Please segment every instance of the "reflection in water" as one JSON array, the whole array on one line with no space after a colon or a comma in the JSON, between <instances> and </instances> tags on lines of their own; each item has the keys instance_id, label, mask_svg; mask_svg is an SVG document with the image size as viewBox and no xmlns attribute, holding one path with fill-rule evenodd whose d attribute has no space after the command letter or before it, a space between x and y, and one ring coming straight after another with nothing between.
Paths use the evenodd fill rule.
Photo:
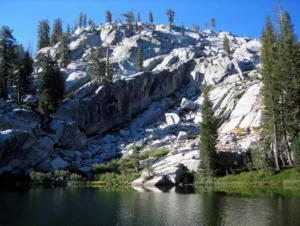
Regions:
<instances>
[{"instance_id":1,"label":"reflection in water","mask_svg":"<svg viewBox=\"0 0 300 226\"><path fill-rule=\"evenodd\" d=\"M0 192L0 225L58 225L105 225L131 226L138 225L147 226L166 225L179 226L200 225L228 225L232 226L239 225L263 226L268 225L299 225L300 219L300 203L299 196L292 196L288 195L284 196L271 192L260 192L252 191L248 194L256 194L252 197L234 194L230 192L210 191L203 190L195 192L194 188L181 187L171 188L160 188L156 190L161 192L136 192L132 190L106 190L95 188L39 188L23 189L4 191Z\"/></svg>"}]
</instances>

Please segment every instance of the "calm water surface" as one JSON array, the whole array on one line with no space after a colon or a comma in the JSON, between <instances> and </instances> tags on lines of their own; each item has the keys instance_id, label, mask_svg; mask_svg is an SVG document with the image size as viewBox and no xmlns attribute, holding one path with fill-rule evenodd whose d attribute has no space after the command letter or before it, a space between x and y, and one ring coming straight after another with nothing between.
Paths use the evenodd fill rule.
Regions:
<instances>
[{"instance_id":1,"label":"calm water surface","mask_svg":"<svg viewBox=\"0 0 300 226\"><path fill-rule=\"evenodd\" d=\"M288 191L281 192L255 190L245 192L246 196L230 192L194 190L190 191L177 188L167 189L162 193L156 192L140 192L132 190L108 190L96 188L20 188L16 189L0 189L0 225L18 225L33 226L37 225L54 226L78 225L129 226L139 225L144 226L160 226L167 225L174 226L205 225L256 226L279 225L300 225L300 196Z\"/></svg>"}]
</instances>

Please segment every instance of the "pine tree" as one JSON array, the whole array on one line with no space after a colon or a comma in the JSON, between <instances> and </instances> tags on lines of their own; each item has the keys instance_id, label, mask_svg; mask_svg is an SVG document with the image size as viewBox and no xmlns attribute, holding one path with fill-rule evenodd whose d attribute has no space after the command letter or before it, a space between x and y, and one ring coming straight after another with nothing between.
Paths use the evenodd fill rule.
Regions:
<instances>
[{"instance_id":1,"label":"pine tree","mask_svg":"<svg viewBox=\"0 0 300 226\"><path fill-rule=\"evenodd\" d=\"M97 83L100 85L102 85L102 83L106 75L106 65L105 61L101 59L102 57L101 53L101 49L99 47L92 51L92 53L90 59L92 62L94 66L94 68L92 72L92 74L96 79Z\"/></svg>"},{"instance_id":2,"label":"pine tree","mask_svg":"<svg viewBox=\"0 0 300 226\"><path fill-rule=\"evenodd\" d=\"M227 55L230 56L231 52L230 47L230 43L228 38L226 34L223 39L223 48Z\"/></svg>"},{"instance_id":3,"label":"pine tree","mask_svg":"<svg viewBox=\"0 0 300 226\"><path fill-rule=\"evenodd\" d=\"M131 28L132 24L132 23L134 20L134 15L132 11L130 11L122 15L125 17L126 23L129 29Z\"/></svg>"},{"instance_id":4,"label":"pine tree","mask_svg":"<svg viewBox=\"0 0 300 226\"><path fill-rule=\"evenodd\" d=\"M28 86L30 85L31 81L31 75L33 71L33 61L30 55L29 51L26 51L22 57L21 61L19 65L19 69L16 78L16 88L18 95L18 100L21 104L23 99L24 94L28 91Z\"/></svg>"},{"instance_id":5,"label":"pine tree","mask_svg":"<svg viewBox=\"0 0 300 226\"><path fill-rule=\"evenodd\" d=\"M39 22L38 31L38 42L37 49L39 50L45 47L51 46L50 45L50 40L49 36L50 32L50 28L48 20L43 20Z\"/></svg>"},{"instance_id":6,"label":"pine tree","mask_svg":"<svg viewBox=\"0 0 300 226\"><path fill-rule=\"evenodd\" d=\"M110 11L111 10L106 10L105 14L106 12L106 23L111 23L112 21L112 15Z\"/></svg>"},{"instance_id":7,"label":"pine tree","mask_svg":"<svg viewBox=\"0 0 300 226\"><path fill-rule=\"evenodd\" d=\"M42 67L42 72L39 73L39 76L42 80L39 90L41 95L39 101L38 111L43 115L49 116L51 113L55 112L60 103L63 98L65 85L60 71L56 61L50 56L50 52L39 61Z\"/></svg>"},{"instance_id":8,"label":"pine tree","mask_svg":"<svg viewBox=\"0 0 300 226\"><path fill-rule=\"evenodd\" d=\"M278 88L274 80L274 70L276 55L276 35L275 37L274 29L269 16L267 16L267 19L264 31L263 31L261 40L262 46L261 61L263 65L263 90L263 98L265 109L264 107L263 116L264 139L266 146L266 150L271 148L273 151L273 156L277 170L281 170L280 169L278 158L278 118L279 120L278 111L276 108L276 104L278 103Z\"/></svg>"},{"instance_id":9,"label":"pine tree","mask_svg":"<svg viewBox=\"0 0 300 226\"><path fill-rule=\"evenodd\" d=\"M193 24L193 31L197 32L197 34L200 30L200 29L199 25Z\"/></svg>"},{"instance_id":10,"label":"pine tree","mask_svg":"<svg viewBox=\"0 0 300 226\"><path fill-rule=\"evenodd\" d=\"M207 177L213 176L214 174L216 159L216 147L218 135L217 129L218 123L217 125L217 120L214 115L213 105L209 98L210 87L205 84L203 91L203 95L204 99L202 105L202 121L200 125L200 136L201 148L200 150L201 162L200 166L203 174Z\"/></svg>"},{"instance_id":11,"label":"pine tree","mask_svg":"<svg viewBox=\"0 0 300 226\"><path fill-rule=\"evenodd\" d=\"M211 18L211 26L212 30L214 30L216 26L216 23L215 18Z\"/></svg>"},{"instance_id":12,"label":"pine tree","mask_svg":"<svg viewBox=\"0 0 300 226\"><path fill-rule=\"evenodd\" d=\"M0 37L0 98L8 99L8 79L11 78L14 61L16 57L15 51L16 45L16 41L12 34L13 31L8 28L10 27L4 26L3 26L1 30Z\"/></svg>"},{"instance_id":13,"label":"pine tree","mask_svg":"<svg viewBox=\"0 0 300 226\"><path fill-rule=\"evenodd\" d=\"M171 28L172 25L174 21L175 12L171 9L168 9L166 12L167 17L168 15L168 20L170 28Z\"/></svg>"},{"instance_id":14,"label":"pine tree","mask_svg":"<svg viewBox=\"0 0 300 226\"><path fill-rule=\"evenodd\" d=\"M84 14L83 19L83 27L86 28L87 24L87 19L86 14Z\"/></svg>"},{"instance_id":15,"label":"pine tree","mask_svg":"<svg viewBox=\"0 0 300 226\"><path fill-rule=\"evenodd\" d=\"M92 27L96 25L95 24L93 20L91 19L88 20L88 25Z\"/></svg>"},{"instance_id":16,"label":"pine tree","mask_svg":"<svg viewBox=\"0 0 300 226\"><path fill-rule=\"evenodd\" d=\"M78 27L81 28L82 28L83 24L83 13L81 12L79 13L78 22Z\"/></svg>"},{"instance_id":17,"label":"pine tree","mask_svg":"<svg viewBox=\"0 0 300 226\"><path fill-rule=\"evenodd\" d=\"M78 28L78 21L75 21L74 23L73 32L71 33L74 33Z\"/></svg>"},{"instance_id":18,"label":"pine tree","mask_svg":"<svg viewBox=\"0 0 300 226\"><path fill-rule=\"evenodd\" d=\"M152 25L154 20L153 17L153 16L152 12L149 12L149 24L151 24Z\"/></svg>"},{"instance_id":19,"label":"pine tree","mask_svg":"<svg viewBox=\"0 0 300 226\"><path fill-rule=\"evenodd\" d=\"M71 61L71 52L69 48L68 41L68 39L66 35L62 35L64 36L61 36L61 43L60 47L61 57L61 64L63 68L66 68Z\"/></svg>"},{"instance_id":20,"label":"pine tree","mask_svg":"<svg viewBox=\"0 0 300 226\"><path fill-rule=\"evenodd\" d=\"M56 18L58 19L55 19L53 26L51 38L51 44L54 45L58 43L62 34L63 34L62 24L62 20L60 18Z\"/></svg>"},{"instance_id":21,"label":"pine tree","mask_svg":"<svg viewBox=\"0 0 300 226\"><path fill-rule=\"evenodd\" d=\"M208 27L207 22L205 22L205 28L207 31Z\"/></svg>"},{"instance_id":22,"label":"pine tree","mask_svg":"<svg viewBox=\"0 0 300 226\"><path fill-rule=\"evenodd\" d=\"M140 23L141 21L141 17L140 12L138 12L137 17L137 21L135 22Z\"/></svg>"},{"instance_id":23,"label":"pine tree","mask_svg":"<svg viewBox=\"0 0 300 226\"><path fill-rule=\"evenodd\" d=\"M138 72L144 71L143 70L143 65L142 52L141 48L138 48L137 54L136 57L136 68Z\"/></svg>"},{"instance_id":24,"label":"pine tree","mask_svg":"<svg viewBox=\"0 0 300 226\"><path fill-rule=\"evenodd\" d=\"M300 109L300 71L300 67L299 44L292 25L290 15L286 12L285 12L280 23L280 30L278 44L278 53L276 58L275 71L276 81L281 90L278 90L280 97L280 101L277 106L280 111L280 123L284 142L288 159L289 165L292 165L291 151L290 149L287 132L293 137L297 136L300 131L299 125L300 125L299 111Z\"/></svg>"},{"instance_id":25,"label":"pine tree","mask_svg":"<svg viewBox=\"0 0 300 226\"><path fill-rule=\"evenodd\" d=\"M291 147L293 152L294 160L294 166L296 170L300 173L300 133L298 133L294 138L292 143L292 147Z\"/></svg>"},{"instance_id":26,"label":"pine tree","mask_svg":"<svg viewBox=\"0 0 300 226\"><path fill-rule=\"evenodd\" d=\"M70 24L67 25L66 33L67 37L70 37L71 33L71 31Z\"/></svg>"}]
</instances>

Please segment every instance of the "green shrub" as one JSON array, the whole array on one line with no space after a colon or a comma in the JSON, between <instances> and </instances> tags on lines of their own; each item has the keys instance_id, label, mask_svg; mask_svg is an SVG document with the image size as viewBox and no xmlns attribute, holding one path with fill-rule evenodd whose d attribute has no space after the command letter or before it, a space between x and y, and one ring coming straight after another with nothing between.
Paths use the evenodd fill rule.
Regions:
<instances>
[{"instance_id":1,"label":"green shrub","mask_svg":"<svg viewBox=\"0 0 300 226\"><path fill-rule=\"evenodd\" d=\"M79 181L83 180L82 176L78 174L74 173L73 172L70 176L70 180L73 181Z\"/></svg>"},{"instance_id":2,"label":"green shrub","mask_svg":"<svg viewBox=\"0 0 300 226\"><path fill-rule=\"evenodd\" d=\"M47 183L51 182L53 178L52 179L52 175L51 173L47 173L37 172L34 171L30 173L30 177L32 181L33 180L36 183Z\"/></svg>"},{"instance_id":3,"label":"green shrub","mask_svg":"<svg viewBox=\"0 0 300 226\"><path fill-rule=\"evenodd\" d=\"M149 158L149 152L145 152L147 151L140 153L138 157L139 160L144 160Z\"/></svg>"},{"instance_id":4,"label":"green shrub","mask_svg":"<svg viewBox=\"0 0 300 226\"><path fill-rule=\"evenodd\" d=\"M58 178L69 179L70 175L69 171L63 170L55 170L54 173L54 178L56 179Z\"/></svg>"},{"instance_id":5,"label":"green shrub","mask_svg":"<svg viewBox=\"0 0 300 226\"><path fill-rule=\"evenodd\" d=\"M164 156L168 154L171 150L167 148L156 148L152 149L149 153L149 157L158 158L164 157Z\"/></svg>"},{"instance_id":6,"label":"green shrub","mask_svg":"<svg viewBox=\"0 0 300 226\"><path fill-rule=\"evenodd\" d=\"M107 173L112 172L112 170L110 166L109 165L100 163L101 164L94 164L92 167L93 172L98 173Z\"/></svg>"}]
</instances>

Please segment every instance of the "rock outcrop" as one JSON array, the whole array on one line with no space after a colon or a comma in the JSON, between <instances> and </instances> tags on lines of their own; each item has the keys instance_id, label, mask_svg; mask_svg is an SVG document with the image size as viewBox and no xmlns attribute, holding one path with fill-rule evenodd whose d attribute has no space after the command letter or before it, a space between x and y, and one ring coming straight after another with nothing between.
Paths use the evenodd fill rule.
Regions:
<instances>
[{"instance_id":1,"label":"rock outcrop","mask_svg":"<svg viewBox=\"0 0 300 226\"><path fill-rule=\"evenodd\" d=\"M158 159L153 159L153 178L145 183L146 170L134 184L146 186L181 183L187 171L196 171L200 163L199 149L201 145L198 138L201 119L201 104L203 100L201 90L204 82L212 86L210 95L216 115L221 121L218 148L220 152L235 152L238 157L259 142L262 110L263 106L261 97L262 83L262 75L259 74L261 45L259 41L244 37L239 37L227 32L204 31L198 34L186 28L173 26L171 30L164 24L154 26L143 24L139 33L128 33L126 25L118 22L95 27L79 28L71 35L69 46L72 54L72 61L67 68L62 70L66 84L65 92L68 96L48 121L35 112L39 95L35 94L25 97L24 102L32 107L32 111L23 109L13 100L6 101L0 100L0 172L27 173L33 170L50 171L57 169L70 169L89 174L93 164L105 162L120 154L129 159L132 153L129 149L133 144L144 152L157 148L170 149L170 154ZM94 47L100 47L103 57L108 52L114 71L114 79L112 83L100 86L92 78L91 73L93 66L88 60ZM52 56L59 60L59 44L41 49L36 55L36 73L40 70L37 59L49 52ZM136 73L135 59L138 48L142 49L144 72ZM225 35L229 38L232 55L228 57L223 48L223 39ZM37 78L30 89L34 92L40 82ZM145 166L140 161L141 169Z\"/></svg>"}]
</instances>

